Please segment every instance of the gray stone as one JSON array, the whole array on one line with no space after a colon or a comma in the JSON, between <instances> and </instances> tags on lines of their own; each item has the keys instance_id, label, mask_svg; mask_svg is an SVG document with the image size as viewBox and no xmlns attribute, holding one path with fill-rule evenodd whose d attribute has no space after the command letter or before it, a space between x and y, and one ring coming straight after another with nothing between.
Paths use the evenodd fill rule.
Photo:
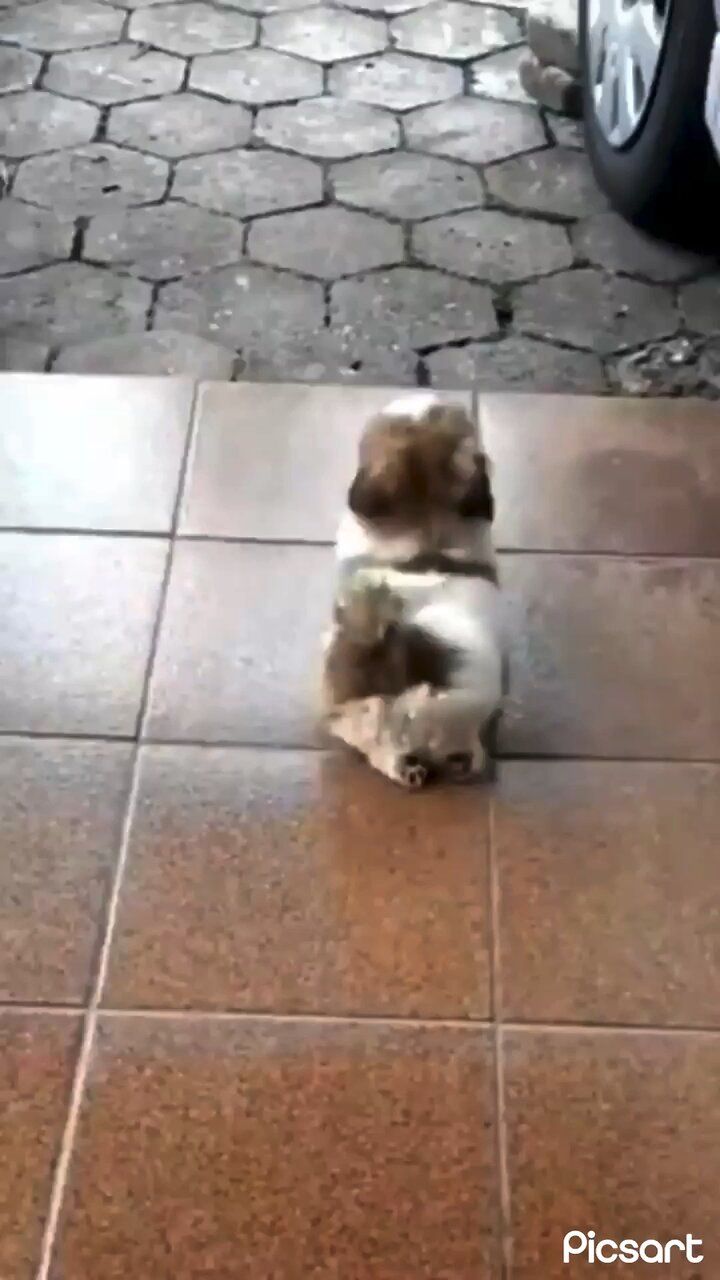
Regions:
<instances>
[{"instance_id":1,"label":"gray stone","mask_svg":"<svg viewBox=\"0 0 720 1280\"><path fill-rule=\"evenodd\" d=\"M553 140L559 145L567 148L578 149L583 149L585 144L582 121L568 118L564 116L549 112L546 118Z\"/></svg>"},{"instance_id":2,"label":"gray stone","mask_svg":"<svg viewBox=\"0 0 720 1280\"><path fill-rule=\"evenodd\" d=\"M320 203L323 193L322 172L318 165L308 160L261 149L225 152L179 162L172 187L173 195L207 208L244 217Z\"/></svg>"},{"instance_id":3,"label":"gray stone","mask_svg":"<svg viewBox=\"0 0 720 1280\"><path fill-rule=\"evenodd\" d=\"M23 90L32 86L42 65L42 60L41 56L27 50L17 48L3 47L0 51L0 93Z\"/></svg>"},{"instance_id":4,"label":"gray stone","mask_svg":"<svg viewBox=\"0 0 720 1280\"><path fill-rule=\"evenodd\" d=\"M120 205L133 205L159 199L165 190L168 179L168 168L165 161L102 143L93 144L31 159L21 165L15 181L14 195L73 216L91 214Z\"/></svg>"},{"instance_id":5,"label":"gray stone","mask_svg":"<svg viewBox=\"0 0 720 1280\"><path fill-rule=\"evenodd\" d=\"M391 25L391 34L398 48L414 53L427 54L439 58L464 60L505 47L523 38L517 18L503 9L490 7L481 9L457 0L445 0L439 3L395 19Z\"/></svg>"},{"instance_id":6,"label":"gray stone","mask_svg":"<svg viewBox=\"0 0 720 1280\"><path fill-rule=\"evenodd\" d=\"M720 333L720 279L716 276L712 276L688 285L681 291L680 306L689 328L702 334L713 335Z\"/></svg>"},{"instance_id":7,"label":"gray stone","mask_svg":"<svg viewBox=\"0 0 720 1280\"><path fill-rule=\"evenodd\" d=\"M400 137L398 124L394 118L382 110L353 102L322 98L299 103L295 106L283 106L261 109L258 115L256 127L257 136L271 145L319 158L338 159L390 149L397 146Z\"/></svg>"},{"instance_id":8,"label":"gray stone","mask_svg":"<svg viewBox=\"0 0 720 1280\"><path fill-rule=\"evenodd\" d=\"M391 266L403 259L403 239L401 229L378 218L362 213L331 206L323 207L266 217L253 224L248 238L248 252L251 257L267 264L287 268L329 280L382 266Z\"/></svg>"},{"instance_id":9,"label":"gray stone","mask_svg":"<svg viewBox=\"0 0 720 1280\"><path fill-rule=\"evenodd\" d=\"M246 265L218 271L161 287L154 325L201 335L241 350L246 361L252 353L280 352L288 343L322 330L324 310L322 285L285 273L279 273L263 267Z\"/></svg>"},{"instance_id":10,"label":"gray stone","mask_svg":"<svg viewBox=\"0 0 720 1280\"><path fill-rule=\"evenodd\" d=\"M393 352L416 350L449 342L489 336L496 330L497 324L490 290L483 286L451 278L438 272L406 267L398 267L386 272L373 272L357 279L341 281L333 286L331 292L331 331L347 343L353 344L359 358L366 351L384 347Z\"/></svg>"},{"instance_id":11,"label":"gray stone","mask_svg":"<svg viewBox=\"0 0 720 1280\"><path fill-rule=\"evenodd\" d=\"M242 0L241 8L249 13L261 16L290 11L296 9L306 8L309 0Z\"/></svg>"},{"instance_id":12,"label":"gray stone","mask_svg":"<svg viewBox=\"0 0 720 1280\"><path fill-rule=\"evenodd\" d=\"M565 272L518 289L515 308L515 325L518 330L603 354L608 354L673 334L678 328L679 318L670 290L622 278L605 277L597 271L585 269Z\"/></svg>"},{"instance_id":13,"label":"gray stone","mask_svg":"<svg viewBox=\"0 0 720 1280\"><path fill-rule=\"evenodd\" d=\"M656 283L675 283L690 279L711 265L709 261L690 252L653 239L633 228L613 211L607 211L591 217L576 226L571 233L577 256L608 271L639 276Z\"/></svg>"},{"instance_id":14,"label":"gray stone","mask_svg":"<svg viewBox=\"0 0 720 1280\"><path fill-rule=\"evenodd\" d=\"M547 274L569 266L573 260L565 228L533 220L520 218L494 211L471 211L430 220L419 225L413 230L413 249L420 260L459 274L493 283L522 280L532 276Z\"/></svg>"},{"instance_id":15,"label":"gray stone","mask_svg":"<svg viewBox=\"0 0 720 1280\"><path fill-rule=\"evenodd\" d=\"M53 372L130 375L180 375L194 379L225 380L231 378L235 363L234 352L200 338L172 331L154 331L114 338L103 338L85 343L64 347L53 364Z\"/></svg>"},{"instance_id":16,"label":"gray stone","mask_svg":"<svg viewBox=\"0 0 720 1280\"><path fill-rule=\"evenodd\" d=\"M149 284L78 262L47 267L25 275L0 280L0 330L20 339L53 344L60 342L79 341L101 334L108 335L143 329L151 299L151 290Z\"/></svg>"},{"instance_id":17,"label":"gray stone","mask_svg":"<svg viewBox=\"0 0 720 1280\"><path fill-rule=\"evenodd\" d=\"M74 231L73 221L61 221L53 213L29 206L11 198L0 201L0 275L16 272L69 257Z\"/></svg>"},{"instance_id":18,"label":"gray stone","mask_svg":"<svg viewBox=\"0 0 720 1280\"><path fill-rule=\"evenodd\" d=\"M484 205L484 194L482 184L475 170L468 166L435 157L403 152L396 152L372 157L364 157L334 166L330 174L336 200L404 220L413 220Z\"/></svg>"},{"instance_id":19,"label":"gray stone","mask_svg":"<svg viewBox=\"0 0 720 1280\"><path fill-rule=\"evenodd\" d=\"M578 0L533 0L528 12L527 37L531 49L540 62L561 68L573 74L579 73L580 67L578 36Z\"/></svg>"},{"instance_id":20,"label":"gray stone","mask_svg":"<svg viewBox=\"0 0 720 1280\"><path fill-rule=\"evenodd\" d=\"M416 384L417 357L408 350L393 350L379 345L365 346L359 351L352 342L346 342L325 328L315 333L284 336L280 346L266 343L259 347L244 350L237 366L237 378L287 381L399 386Z\"/></svg>"},{"instance_id":21,"label":"gray stone","mask_svg":"<svg viewBox=\"0 0 720 1280\"><path fill-rule=\"evenodd\" d=\"M539 117L535 111L518 105L497 103L489 100L460 98L415 111L405 119L405 129L408 145L414 149L464 160L478 164L485 164L543 145L545 137Z\"/></svg>"},{"instance_id":22,"label":"gray stone","mask_svg":"<svg viewBox=\"0 0 720 1280\"><path fill-rule=\"evenodd\" d=\"M470 344L461 348L446 348L427 356L426 361L432 385L439 387L462 387L477 386L481 392L507 390L513 391L600 394L605 390L602 365L597 357L586 352L572 351L524 338L509 337L500 341Z\"/></svg>"},{"instance_id":23,"label":"gray stone","mask_svg":"<svg viewBox=\"0 0 720 1280\"><path fill-rule=\"evenodd\" d=\"M29 156L89 141L95 132L99 118L97 109L83 102L72 102L39 90L31 92L7 95L0 100L0 134L2 151L9 157Z\"/></svg>"},{"instance_id":24,"label":"gray stone","mask_svg":"<svg viewBox=\"0 0 720 1280\"><path fill-rule=\"evenodd\" d=\"M84 254L87 260L110 264L150 280L163 280L197 272L204 272L242 260L243 254L243 228L234 219L187 205L170 202L163 205L113 211L92 219L86 237Z\"/></svg>"},{"instance_id":25,"label":"gray stone","mask_svg":"<svg viewBox=\"0 0 720 1280\"><path fill-rule=\"evenodd\" d=\"M245 108L235 104L225 103L191 93L184 93L157 100L135 103L111 109L108 136L113 141L127 144L135 148L171 158L213 151L220 148L238 146L248 142L251 130L251 115Z\"/></svg>"},{"instance_id":26,"label":"gray stone","mask_svg":"<svg viewBox=\"0 0 720 1280\"><path fill-rule=\"evenodd\" d=\"M177 90L183 81L184 63L179 59L157 51L130 44L121 44L88 50L54 55L44 78L45 87L72 97L78 97L103 105L132 101Z\"/></svg>"},{"instance_id":27,"label":"gray stone","mask_svg":"<svg viewBox=\"0 0 720 1280\"><path fill-rule=\"evenodd\" d=\"M40 0L36 4L20 7L16 5L0 15L0 40L43 52L63 51L108 43L120 37L124 19L123 11L92 0Z\"/></svg>"},{"instance_id":28,"label":"gray stone","mask_svg":"<svg viewBox=\"0 0 720 1280\"><path fill-rule=\"evenodd\" d=\"M584 217L599 209L604 209L607 203L598 188L586 157L582 152L555 147L544 151L513 158L488 168L485 175L490 193L499 201L511 208L574 218Z\"/></svg>"},{"instance_id":29,"label":"gray stone","mask_svg":"<svg viewBox=\"0 0 720 1280\"><path fill-rule=\"evenodd\" d=\"M582 115L582 97L580 84L575 78L561 68L544 65L531 55L526 55L521 59L519 71L521 84L527 95L549 110L578 118Z\"/></svg>"},{"instance_id":30,"label":"gray stone","mask_svg":"<svg viewBox=\"0 0 720 1280\"><path fill-rule=\"evenodd\" d=\"M0 372L44 372L50 350L48 345L24 340L5 337L0 337Z\"/></svg>"},{"instance_id":31,"label":"gray stone","mask_svg":"<svg viewBox=\"0 0 720 1280\"><path fill-rule=\"evenodd\" d=\"M396 110L402 110L447 99L463 93L463 79L461 69L438 62L388 52L377 57L340 65L332 70L330 76L330 91L337 96Z\"/></svg>"},{"instance_id":32,"label":"gray stone","mask_svg":"<svg viewBox=\"0 0 720 1280\"><path fill-rule=\"evenodd\" d=\"M259 105L292 101L321 94L323 87L322 69L314 63L267 49L251 49L243 52L220 54L194 59L190 79L191 87L215 94L231 101Z\"/></svg>"},{"instance_id":33,"label":"gray stone","mask_svg":"<svg viewBox=\"0 0 720 1280\"><path fill-rule=\"evenodd\" d=\"M471 92L478 95L508 102L529 103L530 100L519 79L519 68L524 52L523 46L502 51L480 59L472 64L470 71L470 86Z\"/></svg>"},{"instance_id":34,"label":"gray stone","mask_svg":"<svg viewBox=\"0 0 720 1280\"><path fill-rule=\"evenodd\" d=\"M329 63L349 58L364 56L382 51L388 43L387 27L383 21L345 11L316 7L268 18L262 23L262 43L268 47L306 57L319 63Z\"/></svg>"},{"instance_id":35,"label":"gray stone","mask_svg":"<svg viewBox=\"0 0 720 1280\"><path fill-rule=\"evenodd\" d=\"M391 16L407 12L421 8L427 5L435 3L435 0L336 0L337 4L344 8L382 15Z\"/></svg>"},{"instance_id":36,"label":"gray stone","mask_svg":"<svg viewBox=\"0 0 720 1280\"><path fill-rule=\"evenodd\" d=\"M168 51L186 56L230 49L248 47L254 43L257 33L256 21L244 14L225 8L216 8L202 0L184 0L179 2L137 11L133 14L129 29L130 38Z\"/></svg>"},{"instance_id":37,"label":"gray stone","mask_svg":"<svg viewBox=\"0 0 720 1280\"><path fill-rule=\"evenodd\" d=\"M660 396L687 396L696 395L717 397L720 393L720 362L716 351L701 340L678 337L662 343L652 344L640 350L617 358L610 362L608 370L611 384L616 392L625 395Z\"/></svg>"}]
</instances>

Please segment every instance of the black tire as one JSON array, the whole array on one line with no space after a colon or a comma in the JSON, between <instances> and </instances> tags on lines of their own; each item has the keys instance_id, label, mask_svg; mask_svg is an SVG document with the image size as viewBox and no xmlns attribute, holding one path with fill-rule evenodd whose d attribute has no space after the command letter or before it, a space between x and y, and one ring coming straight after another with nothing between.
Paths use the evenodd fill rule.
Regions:
<instances>
[{"instance_id":1,"label":"black tire","mask_svg":"<svg viewBox=\"0 0 720 1280\"><path fill-rule=\"evenodd\" d=\"M720 167L704 119L705 96L712 46L717 30L713 0L668 0L666 39L654 91L640 128L625 149L615 149L607 142L597 122L590 85L587 38L589 0L579 0L579 33L583 82L583 100L587 150L596 178L615 209L640 228L697 247L717 249L720 238Z\"/></svg>"}]
</instances>

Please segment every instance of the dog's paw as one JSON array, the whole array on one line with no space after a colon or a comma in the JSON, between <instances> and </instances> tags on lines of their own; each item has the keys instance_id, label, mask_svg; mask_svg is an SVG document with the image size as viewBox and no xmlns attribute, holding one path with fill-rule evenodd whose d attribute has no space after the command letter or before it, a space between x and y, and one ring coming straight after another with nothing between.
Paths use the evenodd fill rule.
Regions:
<instances>
[{"instance_id":1,"label":"dog's paw","mask_svg":"<svg viewBox=\"0 0 720 1280\"><path fill-rule=\"evenodd\" d=\"M426 764L417 756L413 754L407 754L399 759L397 766L397 781L408 789L419 790L425 786L429 778L429 770Z\"/></svg>"},{"instance_id":2,"label":"dog's paw","mask_svg":"<svg viewBox=\"0 0 720 1280\"><path fill-rule=\"evenodd\" d=\"M472 751L460 751L449 754L445 760L445 770L449 778L460 781L465 780L472 776L475 771L475 762Z\"/></svg>"}]
</instances>

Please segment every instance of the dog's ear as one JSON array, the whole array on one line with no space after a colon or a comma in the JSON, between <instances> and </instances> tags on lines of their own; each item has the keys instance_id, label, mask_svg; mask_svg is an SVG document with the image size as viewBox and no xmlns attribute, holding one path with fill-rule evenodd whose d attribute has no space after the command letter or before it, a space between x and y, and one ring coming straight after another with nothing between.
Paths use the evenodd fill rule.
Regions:
<instances>
[{"instance_id":1,"label":"dog's ear","mask_svg":"<svg viewBox=\"0 0 720 1280\"><path fill-rule=\"evenodd\" d=\"M477 452L474 457L474 470L468 485L458 504L458 513L462 516L468 518L482 519L491 524L494 519L494 501L488 469L487 460L484 454Z\"/></svg>"},{"instance_id":2,"label":"dog's ear","mask_svg":"<svg viewBox=\"0 0 720 1280\"><path fill-rule=\"evenodd\" d=\"M350 510L361 518L369 520L380 519L391 514L391 505L386 491L378 480L370 475L365 468L360 467L350 487L348 494L348 503Z\"/></svg>"}]
</instances>

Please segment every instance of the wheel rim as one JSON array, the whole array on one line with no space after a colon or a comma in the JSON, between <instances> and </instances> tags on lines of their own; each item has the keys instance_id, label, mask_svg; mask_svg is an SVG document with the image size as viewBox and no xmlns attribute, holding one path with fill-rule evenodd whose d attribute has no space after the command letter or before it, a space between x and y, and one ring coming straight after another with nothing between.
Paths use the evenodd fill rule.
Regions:
<instances>
[{"instance_id":1,"label":"wheel rim","mask_svg":"<svg viewBox=\"0 0 720 1280\"><path fill-rule=\"evenodd\" d=\"M588 0L588 71L597 123L608 143L618 149L627 146L640 128L650 103L662 58L671 0Z\"/></svg>"}]
</instances>

